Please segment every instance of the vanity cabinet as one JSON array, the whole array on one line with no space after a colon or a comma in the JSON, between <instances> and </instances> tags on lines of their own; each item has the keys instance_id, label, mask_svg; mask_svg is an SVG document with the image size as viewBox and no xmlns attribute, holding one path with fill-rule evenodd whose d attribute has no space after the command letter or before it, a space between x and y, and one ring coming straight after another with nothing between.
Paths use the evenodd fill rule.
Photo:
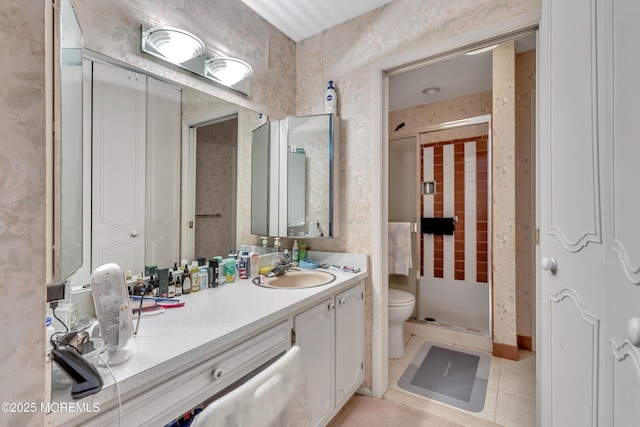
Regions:
<instances>
[{"instance_id":1,"label":"vanity cabinet","mask_svg":"<svg viewBox=\"0 0 640 427\"><path fill-rule=\"evenodd\" d=\"M301 357L308 384L309 404L311 415L311 426L325 426L364 381L364 282L360 283L334 296L328 298L294 317L295 344L301 347Z\"/></svg>"}]
</instances>

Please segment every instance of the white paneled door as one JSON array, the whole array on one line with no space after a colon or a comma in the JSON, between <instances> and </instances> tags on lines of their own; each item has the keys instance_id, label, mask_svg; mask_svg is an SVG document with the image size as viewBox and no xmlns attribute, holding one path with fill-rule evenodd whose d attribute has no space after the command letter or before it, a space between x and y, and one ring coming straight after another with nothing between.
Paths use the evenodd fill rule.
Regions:
<instances>
[{"instance_id":1,"label":"white paneled door","mask_svg":"<svg viewBox=\"0 0 640 427\"><path fill-rule=\"evenodd\" d=\"M538 312L540 426L637 426L640 416L640 233L638 184L640 180L640 145L636 139L637 101L640 97L640 60L635 52L635 25L640 13L640 4L633 0L543 1L543 19L540 26L539 180L540 280Z\"/></svg>"},{"instance_id":2,"label":"white paneled door","mask_svg":"<svg viewBox=\"0 0 640 427\"><path fill-rule=\"evenodd\" d=\"M92 197L92 270L105 263L116 262L125 272L130 270L135 274L143 270L145 259L145 139L146 76L111 65L93 63L93 72L92 175L93 184Z\"/></svg>"}]
</instances>

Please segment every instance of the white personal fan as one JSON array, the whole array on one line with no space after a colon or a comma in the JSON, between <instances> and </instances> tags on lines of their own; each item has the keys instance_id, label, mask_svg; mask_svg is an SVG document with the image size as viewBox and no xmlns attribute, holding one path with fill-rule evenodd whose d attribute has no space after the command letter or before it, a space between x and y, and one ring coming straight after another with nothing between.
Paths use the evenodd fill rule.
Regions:
<instances>
[{"instance_id":1,"label":"white personal fan","mask_svg":"<svg viewBox=\"0 0 640 427\"><path fill-rule=\"evenodd\" d=\"M132 350L124 348L133 333L132 310L124 273L116 263L110 263L98 267L91 275L90 281L93 300L103 340L105 344L107 357L106 362L109 366L120 365L130 360L133 354Z\"/></svg>"}]
</instances>

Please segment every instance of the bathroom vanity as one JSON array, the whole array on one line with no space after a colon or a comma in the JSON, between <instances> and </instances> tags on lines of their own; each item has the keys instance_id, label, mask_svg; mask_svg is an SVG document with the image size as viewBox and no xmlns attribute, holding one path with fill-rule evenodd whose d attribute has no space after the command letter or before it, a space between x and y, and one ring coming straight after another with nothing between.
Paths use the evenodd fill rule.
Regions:
<instances>
[{"instance_id":1,"label":"bathroom vanity","mask_svg":"<svg viewBox=\"0 0 640 427\"><path fill-rule=\"evenodd\" d=\"M295 344L300 346L303 364L308 384L310 412L313 426L325 426L364 381L364 279L368 276L366 255L342 254L326 254L325 262L344 263L347 256L350 264L362 268L358 273L331 271L337 279L328 285L299 289L274 289L254 285L249 279L179 297L186 303L183 307L170 309L155 317L142 317L138 332L126 346L135 353L128 363L111 368L118 382L117 388L107 368L97 368L104 381L103 391L73 402L80 412L56 411L46 414L46 425L67 426L75 425L98 426L125 425L164 425L192 408L213 397L253 371L274 360ZM53 391L52 402L64 403L72 401L68 390ZM118 406L118 387L122 404Z\"/></svg>"}]
</instances>

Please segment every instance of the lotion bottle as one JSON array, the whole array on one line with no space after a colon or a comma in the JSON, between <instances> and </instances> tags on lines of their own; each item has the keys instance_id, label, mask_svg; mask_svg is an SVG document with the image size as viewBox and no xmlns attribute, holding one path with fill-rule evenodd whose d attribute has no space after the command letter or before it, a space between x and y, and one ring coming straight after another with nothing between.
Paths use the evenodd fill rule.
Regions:
<instances>
[{"instance_id":1,"label":"lotion bottle","mask_svg":"<svg viewBox=\"0 0 640 427\"><path fill-rule=\"evenodd\" d=\"M258 276L259 272L259 255L256 250L252 250L249 254L250 262L250 278L252 278Z\"/></svg>"},{"instance_id":2,"label":"lotion bottle","mask_svg":"<svg viewBox=\"0 0 640 427\"><path fill-rule=\"evenodd\" d=\"M335 89L333 85L333 80L329 80L327 89L325 97L325 113L332 113L337 116L337 97Z\"/></svg>"}]
</instances>

